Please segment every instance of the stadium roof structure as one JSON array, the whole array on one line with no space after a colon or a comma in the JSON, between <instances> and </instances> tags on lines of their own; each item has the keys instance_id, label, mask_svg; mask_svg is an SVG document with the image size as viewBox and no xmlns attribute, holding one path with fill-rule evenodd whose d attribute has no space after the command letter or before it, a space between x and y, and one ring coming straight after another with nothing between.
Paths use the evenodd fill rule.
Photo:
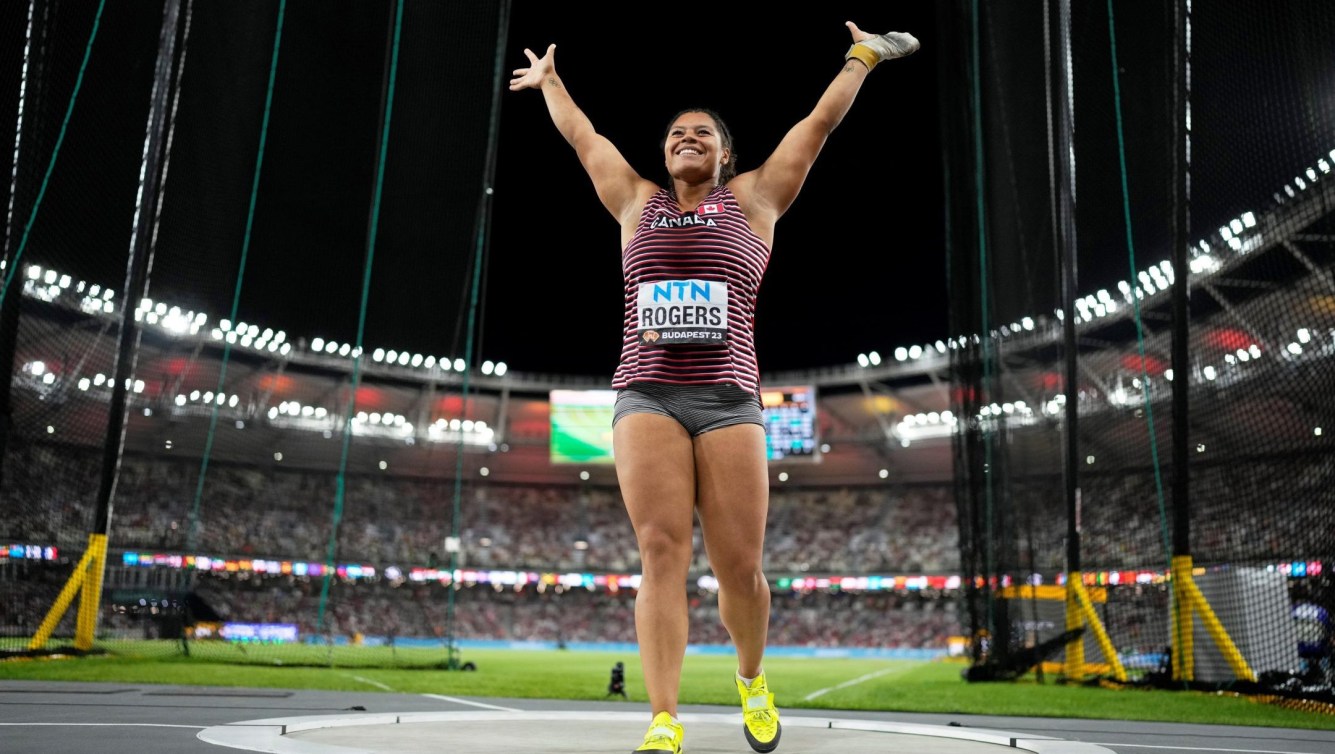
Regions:
<instances>
[{"instance_id":1,"label":"stadium roof structure","mask_svg":"<svg viewBox=\"0 0 1335 754\"><path fill-rule=\"evenodd\" d=\"M354 373L354 346L288 336L257 323L232 323L146 299L135 304L142 333L130 403L126 451L198 459L209 446L211 458L224 462L336 470ZM1192 250L1192 389L1227 393L1235 386L1264 380L1267 390L1239 390L1228 411L1269 413L1277 436L1310 439L1335 409L1330 389L1319 406L1291 396L1284 386L1297 377L1335 382L1335 177L1330 174L1333 151L1263 214L1248 212L1198 242ZM773 483L807 486L940 482L952 477L952 434L962 420L1027 433L1036 438L1062 429L1061 313L1037 313L994 331L1011 402L987 406L980 417L953 416L950 363L972 335L896 349L891 356L864 355L848 366L761 375L764 386L814 386L817 396L820 458L772 463ZM460 371L454 358L391 353L368 345L356 373L356 411L347 472L433 477L486 473L492 482L578 484L583 470L592 484L615 484L612 467L553 465L549 459L549 390L609 388L607 377L507 372L491 363ZM34 263L22 270L24 306L14 367L16 429L31 440L100 447L104 439L122 297L91 281L79 281ZM1082 439L1113 469L1144 462L1124 453L1147 436L1145 384L1171 380L1168 289L1176 282L1170 264L1161 261L1113 291L1100 290L1077 301ZM1246 444L1228 415L1192 415L1192 439L1205 448ZM1161 443L1168 447L1168 389L1151 391ZM1060 473L1060 457L1036 458L1033 473ZM1138 347L1136 301L1144 331L1144 358ZM214 404L218 413L214 438L208 439Z\"/></svg>"}]
</instances>

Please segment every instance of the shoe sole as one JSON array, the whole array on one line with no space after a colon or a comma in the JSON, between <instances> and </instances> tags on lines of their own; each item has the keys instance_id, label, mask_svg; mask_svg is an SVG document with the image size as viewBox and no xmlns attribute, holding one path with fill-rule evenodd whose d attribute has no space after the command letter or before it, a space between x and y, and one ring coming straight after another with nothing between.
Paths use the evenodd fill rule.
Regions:
<instances>
[{"instance_id":1,"label":"shoe sole","mask_svg":"<svg viewBox=\"0 0 1335 754\"><path fill-rule=\"evenodd\" d=\"M749 729L743 726L743 730L747 741L753 750L762 754L766 754L775 750L779 744L782 730L780 723L776 728L775 736L773 740L767 743L763 743L757 740L751 733Z\"/></svg>"}]
</instances>

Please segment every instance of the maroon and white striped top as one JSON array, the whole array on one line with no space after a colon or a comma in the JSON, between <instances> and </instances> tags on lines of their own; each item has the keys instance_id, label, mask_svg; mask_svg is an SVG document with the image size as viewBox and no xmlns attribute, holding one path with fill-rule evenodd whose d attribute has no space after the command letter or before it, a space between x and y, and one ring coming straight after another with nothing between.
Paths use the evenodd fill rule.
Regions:
<instances>
[{"instance_id":1,"label":"maroon and white striped top","mask_svg":"<svg viewBox=\"0 0 1335 754\"><path fill-rule=\"evenodd\" d=\"M757 293L770 256L770 248L751 229L732 191L720 184L691 212L683 212L668 191L662 190L649 199L640 216L636 232L623 251L622 261L625 286L625 311L622 354L611 384L616 390L641 381L677 385L733 384L753 393L759 393L759 371L754 342L754 323ZM692 287L698 291L709 283L727 283L727 342L663 345L667 338L647 343L639 321L642 287L651 291L655 282L664 290L667 281L694 281ZM699 311L702 307L688 306L681 308ZM678 292L687 288L678 282ZM658 338L657 331L648 337Z\"/></svg>"}]
</instances>

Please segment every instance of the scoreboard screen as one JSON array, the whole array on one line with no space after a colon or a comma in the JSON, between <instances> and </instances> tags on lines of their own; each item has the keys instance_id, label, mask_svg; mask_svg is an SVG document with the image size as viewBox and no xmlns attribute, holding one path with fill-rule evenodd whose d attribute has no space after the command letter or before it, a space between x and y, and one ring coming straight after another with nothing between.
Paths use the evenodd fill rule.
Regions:
<instances>
[{"instance_id":1,"label":"scoreboard screen","mask_svg":"<svg viewBox=\"0 0 1335 754\"><path fill-rule=\"evenodd\" d=\"M612 441L612 422L616 392L612 390L551 390L550 395L550 461L554 464L613 464Z\"/></svg>"},{"instance_id":2,"label":"scoreboard screen","mask_svg":"<svg viewBox=\"0 0 1335 754\"><path fill-rule=\"evenodd\" d=\"M761 396L767 443L767 456L769 461L819 460L818 444L816 429L815 386L794 386L790 387L761 387Z\"/></svg>"}]
</instances>

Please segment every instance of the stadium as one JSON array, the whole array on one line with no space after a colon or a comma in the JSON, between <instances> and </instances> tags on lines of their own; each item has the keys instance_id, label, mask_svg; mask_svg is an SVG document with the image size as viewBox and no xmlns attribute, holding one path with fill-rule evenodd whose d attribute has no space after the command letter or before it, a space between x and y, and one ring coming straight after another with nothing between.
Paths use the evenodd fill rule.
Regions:
<instances>
[{"instance_id":1,"label":"stadium","mask_svg":"<svg viewBox=\"0 0 1335 754\"><path fill-rule=\"evenodd\" d=\"M34 0L4 10L3 137L14 143L0 302L0 548L0 690L15 701L0 721L23 747L98 746L78 725L107 726L111 750L418 751L452 740L455 751L507 751L536 724L568 751L612 750L643 724L635 608L643 567L614 463L609 355L564 338L594 320L588 340L616 341L617 312L568 291L601 286L618 292L615 261L540 261L553 233L611 241L604 215L591 232L569 206L534 209L519 197L534 172L586 180L550 125L539 98L501 93L518 48L561 33L571 83L605 73L578 51L607 33L509 0L435 5L404 0L326 13L298 1L229 8L186 0L72 5ZM888 218L919 260L896 262L892 239L836 265L780 244L758 329L769 488L763 565L771 600L766 669L794 685L778 694L791 746L843 751L1178 751L1335 752L1335 86L1335 12L1318 4L1045 3L919 3L860 25L923 28L931 41L893 81L928 115L893 136L926 140L923 186L845 197L835 171L862 158L884 102L851 113L803 191L838 195L848 217ZM689 572L689 639L681 700L700 731L691 750L737 750L735 694L710 679L736 669L700 527ZM778 235L816 247L834 210L811 200ZM114 723L105 704L58 713L75 694L119 694L133 686L135 723ZM775 143L795 117L738 106L737 130ZM764 19L756 34L780 35L862 9L835 8L806 20ZM171 720L169 696L185 697L199 733L146 732ZM815 69L811 93L827 82L828 51L796 52L787 64ZM604 694L608 668L625 661L630 705ZM630 103L588 107L596 122L641 119ZM631 90L634 73L615 73L603 85ZM725 9L727 21L756 23L743 9ZM646 106L650 135L663 114Z\"/></svg>"}]
</instances>

